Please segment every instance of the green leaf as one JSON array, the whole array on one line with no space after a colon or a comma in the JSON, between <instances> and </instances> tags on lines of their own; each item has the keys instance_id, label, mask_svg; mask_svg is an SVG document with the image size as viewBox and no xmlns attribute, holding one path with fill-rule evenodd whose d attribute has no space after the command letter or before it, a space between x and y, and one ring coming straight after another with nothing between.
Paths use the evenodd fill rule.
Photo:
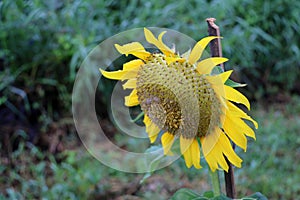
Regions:
<instances>
[{"instance_id":1,"label":"green leaf","mask_svg":"<svg viewBox=\"0 0 300 200\"><path fill-rule=\"evenodd\" d=\"M213 200L233 200L230 198L225 196L225 195L222 195L218 196L210 199Z\"/></svg>"},{"instance_id":2,"label":"green leaf","mask_svg":"<svg viewBox=\"0 0 300 200\"><path fill-rule=\"evenodd\" d=\"M249 196L241 198L243 199L241 200L268 200L264 195L259 192L257 192Z\"/></svg>"},{"instance_id":3,"label":"green leaf","mask_svg":"<svg viewBox=\"0 0 300 200\"><path fill-rule=\"evenodd\" d=\"M214 196L214 192L212 191L207 191L203 193L203 196L209 198L213 198Z\"/></svg>"},{"instance_id":4,"label":"green leaf","mask_svg":"<svg viewBox=\"0 0 300 200\"><path fill-rule=\"evenodd\" d=\"M238 83L229 79L227 79L227 82L226 80L225 85L232 87L244 87L248 84L244 84Z\"/></svg>"},{"instance_id":5,"label":"green leaf","mask_svg":"<svg viewBox=\"0 0 300 200\"><path fill-rule=\"evenodd\" d=\"M201 195L190 189L184 188L183 188L179 190L171 197L171 200L183 200L181 199L188 200L231 200L231 199L223 195L222 195L215 197L214 198L213 193L212 191L208 191Z\"/></svg>"},{"instance_id":6,"label":"green leaf","mask_svg":"<svg viewBox=\"0 0 300 200\"><path fill-rule=\"evenodd\" d=\"M184 200L182 199L187 200L208 200L208 198L204 197L202 197L197 193L192 190L185 188L183 188L179 190L169 199L174 200Z\"/></svg>"}]
</instances>

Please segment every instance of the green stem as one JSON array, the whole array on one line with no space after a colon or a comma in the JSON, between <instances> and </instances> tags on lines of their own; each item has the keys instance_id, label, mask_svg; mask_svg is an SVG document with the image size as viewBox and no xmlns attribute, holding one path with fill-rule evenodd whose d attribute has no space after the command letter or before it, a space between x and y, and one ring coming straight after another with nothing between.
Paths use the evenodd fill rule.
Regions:
<instances>
[{"instance_id":1,"label":"green stem","mask_svg":"<svg viewBox=\"0 0 300 200\"><path fill-rule=\"evenodd\" d=\"M210 170L209 169L211 178L212 182L212 185L215 198L216 196L220 196L221 194L221 189L219 175L218 171L213 172Z\"/></svg>"}]
</instances>

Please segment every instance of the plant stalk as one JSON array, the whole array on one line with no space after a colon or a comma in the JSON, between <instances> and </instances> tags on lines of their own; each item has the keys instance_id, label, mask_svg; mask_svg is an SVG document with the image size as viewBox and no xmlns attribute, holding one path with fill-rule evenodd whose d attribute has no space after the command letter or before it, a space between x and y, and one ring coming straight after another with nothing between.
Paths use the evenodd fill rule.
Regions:
<instances>
[{"instance_id":1,"label":"plant stalk","mask_svg":"<svg viewBox=\"0 0 300 200\"><path fill-rule=\"evenodd\" d=\"M214 172L213 172L210 170L209 170L211 178L212 184L214 195L216 197L221 195L221 187L220 183L219 174L217 170Z\"/></svg>"}]
</instances>

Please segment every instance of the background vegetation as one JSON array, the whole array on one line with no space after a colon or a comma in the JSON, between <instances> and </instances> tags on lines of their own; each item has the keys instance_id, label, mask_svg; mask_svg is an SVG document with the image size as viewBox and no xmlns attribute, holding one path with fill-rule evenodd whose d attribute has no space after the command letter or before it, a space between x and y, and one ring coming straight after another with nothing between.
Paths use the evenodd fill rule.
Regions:
<instances>
[{"instance_id":1,"label":"background vegetation","mask_svg":"<svg viewBox=\"0 0 300 200\"><path fill-rule=\"evenodd\" d=\"M78 68L91 49L105 39L122 31L138 27L165 27L184 33L198 41L207 34L206 17L215 17L223 35L223 55L231 59L225 67L235 69L234 79L249 84L245 91L248 97L262 105L274 104L268 109L263 106L257 106L254 110L261 127L257 133L257 142L251 143L247 154L243 154L245 162L243 170L237 170L238 193L242 195L257 191L261 192L272 199L294 199L300 195L299 176L299 141L296 136L299 131L299 102L300 82L298 78L300 74L300 20L300 1L275 0L257 1L219 0L167 1L152 0L154 1L138 0L127 1L57 0L50 1L38 0L27 1L19 0L2 0L0 4L0 130L1 154L0 173L5 175L0 177L0 197L19 198L36 198L43 197L54 199L59 196L74 199L81 199L109 194L116 196L128 192L125 182L136 181L135 176L119 173L100 165L85 153L77 140L70 112L72 87ZM133 194L147 198L153 197L153 192L166 198L180 187L177 182L201 192L208 188L205 171L186 171L179 160L174 166L157 172L171 177L162 180L155 177ZM111 191L112 185L116 180L124 187ZM101 95L109 94L102 88ZM109 176L114 180L105 182ZM200 182L198 176L202 178Z\"/></svg>"}]
</instances>

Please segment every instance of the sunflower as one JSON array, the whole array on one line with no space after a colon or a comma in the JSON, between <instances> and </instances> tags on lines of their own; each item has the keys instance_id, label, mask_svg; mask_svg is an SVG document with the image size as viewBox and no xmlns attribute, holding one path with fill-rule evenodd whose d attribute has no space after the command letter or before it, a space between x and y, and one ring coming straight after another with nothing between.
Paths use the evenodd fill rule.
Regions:
<instances>
[{"instance_id":1,"label":"sunflower","mask_svg":"<svg viewBox=\"0 0 300 200\"><path fill-rule=\"evenodd\" d=\"M127 56L132 55L137 58L128 62L123 65L123 70L108 72L100 69L103 76L110 79L126 81L123 85L123 89L132 89L131 93L125 97L125 105L129 107L139 105L144 113L144 123L151 143L154 143L162 132L160 139L164 150L164 154L168 155L172 154L171 148L175 140L179 138L180 147L180 151L184 158L187 167L201 168L200 161L202 153L211 170L221 169L228 171L229 167L225 159L225 156L235 167L241 167L242 160L235 152L232 147L231 141L241 148L246 152L247 144L247 136L255 139L255 133L246 121L252 122L255 128L259 128L256 122L235 104L242 104L250 111L250 104L247 98L235 89L227 84L233 70L220 73L216 73L215 67L220 64L226 62L228 59L221 57L213 57L204 59L200 59L206 46L217 37L211 36L202 39L189 51L180 55L163 43L162 39L165 31L159 34L157 39L151 31L145 28L144 33L147 42L157 47L159 52L152 53L146 50L140 42L134 42L123 45L114 44L117 51Z\"/></svg>"}]
</instances>

